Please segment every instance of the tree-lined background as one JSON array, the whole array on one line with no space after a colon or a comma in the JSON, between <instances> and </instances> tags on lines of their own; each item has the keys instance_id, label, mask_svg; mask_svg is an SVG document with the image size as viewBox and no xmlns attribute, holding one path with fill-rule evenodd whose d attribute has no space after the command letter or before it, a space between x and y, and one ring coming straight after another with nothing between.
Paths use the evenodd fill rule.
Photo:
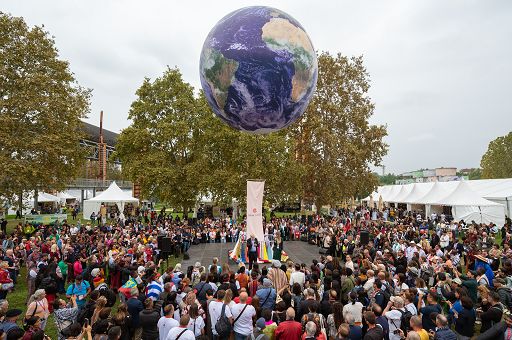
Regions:
<instances>
[{"instance_id":1,"label":"tree-lined background","mask_svg":"<svg viewBox=\"0 0 512 340\"><path fill-rule=\"evenodd\" d=\"M340 203L345 197L360 197L372 191L378 183L378 179L371 171L372 166L379 166L388 146L383 142L387 130L384 126L370 125L369 118L373 115L374 105L368 95L369 75L364 66L362 57L349 58L324 52L319 55L319 73L316 91L305 113L297 122L279 132L266 135L253 135L234 130L218 119L210 108L201 92L197 95L192 87L183 81L179 68L169 68L156 80L145 79L138 91L129 114L132 124L120 134L115 153L123 162L123 173L131 180L140 184L145 198L155 198L188 211L200 196L211 197L215 202L229 204L234 197L241 202L245 201L246 179L265 179L265 199L268 204L300 201L318 206Z\"/></svg>"}]
</instances>

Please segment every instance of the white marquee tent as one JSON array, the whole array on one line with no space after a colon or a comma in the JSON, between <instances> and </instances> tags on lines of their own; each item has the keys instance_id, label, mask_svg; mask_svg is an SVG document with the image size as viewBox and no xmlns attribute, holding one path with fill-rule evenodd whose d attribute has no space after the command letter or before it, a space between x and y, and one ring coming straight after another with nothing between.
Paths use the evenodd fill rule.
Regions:
<instances>
[{"instance_id":1,"label":"white marquee tent","mask_svg":"<svg viewBox=\"0 0 512 340\"><path fill-rule=\"evenodd\" d=\"M84 201L83 216L87 220L93 212L97 213L100 209L102 203L115 203L121 212L124 210L125 203L137 203L140 201L138 199L131 196L120 189L118 185L114 182L107 189L96 196L90 199Z\"/></svg>"},{"instance_id":2,"label":"white marquee tent","mask_svg":"<svg viewBox=\"0 0 512 340\"><path fill-rule=\"evenodd\" d=\"M384 202L391 203L405 203L410 211L412 207L425 206L425 212L429 215L431 210L438 211L444 206L451 206L457 208L451 210L460 211L453 216L462 216L463 206L465 206L472 210L475 215L496 219L494 222L499 225L504 219L505 215L512 216L512 179L491 179L462 181L466 184L461 188L459 188L460 181L416 183L405 185L391 185L378 187L377 191L372 194L375 201L381 196ZM489 205L489 201L500 204L504 209L501 219L496 215L499 207L496 205ZM485 199L485 202L476 200L476 198ZM448 204L447 198L453 194ZM482 213L479 207L484 207L484 212ZM369 202L369 196L363 200ZM469 209L464 213L469 216ZM455 199L459 200L457 203Z\"/></svg>"},{"instance_id":3,"label":"white marquee tent","mask_svg":"<svg viewBox=\"0 0 512 340\"><path fill-rule=\"evenodd\" d=\"M505 223L505 207L502 205L483 198L477 193L471 189L469 185L465 181L455 182L453 183L458 183L457 187L448 195L437 202L436 205L451 206L452 208L452 214L455 220L464 220L468 222L472 221L489 224L491 222L501 226Z\"/></svg>"}]
</instances>

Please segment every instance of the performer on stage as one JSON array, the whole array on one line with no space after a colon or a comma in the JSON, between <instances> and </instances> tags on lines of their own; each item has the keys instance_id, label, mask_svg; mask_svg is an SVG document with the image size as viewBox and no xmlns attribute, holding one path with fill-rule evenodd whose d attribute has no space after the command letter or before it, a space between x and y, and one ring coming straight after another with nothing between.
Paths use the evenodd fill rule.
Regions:
<instances>
[{"instance_id":1,"label":"performer on stage","mask_svg":"<svg viewBox=\"0 0 512 340\"><path fill-rule=\"evenodd\" d=\"M280 231L276 231L276 235L274 239L273 255L273 259L281 261L281 257L283 248L283 240L281 236L281 232Z\"/></svg>"},{"instance_id":2,"label":"performer on stage","mask_svg":"<svg viewBox=\"0 0 512 340\"><path fill-rule=\"evenodd\" d=\"M249 262L249 270L252 270L252 267L253 263L257 263L258 257L257 249L259 244L258 240L256 239L254 234L251 234L249 239L247 241L247 250Z\"/></svg>"}]
</instances>

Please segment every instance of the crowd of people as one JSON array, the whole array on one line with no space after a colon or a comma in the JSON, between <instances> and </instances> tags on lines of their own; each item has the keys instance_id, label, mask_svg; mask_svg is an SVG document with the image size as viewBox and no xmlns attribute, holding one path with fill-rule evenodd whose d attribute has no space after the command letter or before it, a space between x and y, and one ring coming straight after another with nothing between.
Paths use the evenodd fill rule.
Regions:
<instances>
[{"instance_id":1,"label":"crowd of people","mask_svg":"<svg viewBox=\"0 0 512 340\"><path fill-rule=\"evenodd\" d=\"M112 221L95 226L78 222L52 226L29 227L20 225L10 234L1 233L0 292L0 332L3 339L45 339L48 322L55 322L59 339L134 339L138 340L243 339L272 340L276 339L427 340L465 340L477 335L481 340L497 337L512 339L512 249L510 219L505 226L479 225L462 221L447 221L442 215L419 219L416 214L397 210L385 218L371 219L376 215L362 207L354 211L340 210L333 216L310 218L273 218L265 223L265 235L273 236L259 241L251 235L246 238L250 263L237 265L221 264L218 259L184 268L179 263L166 268L158 244L158 236L167 236L174 240L179 253L200 242L235 242L244 232L244 226L227 219L206 219L190 223L161 214L148 214ZM280 262L279 255L288 242L302 242L318 245L322 255L308 263ZM9 304L9 294L18 287L19 280L27 280L26 312ZM258 263L253 255L259 242L271 242L275 257L269 264ZM22 267L26 268L26 277L19 276ZM368 240L360 236L362 231L369 233Z\"/></svg>"}]
</instances>

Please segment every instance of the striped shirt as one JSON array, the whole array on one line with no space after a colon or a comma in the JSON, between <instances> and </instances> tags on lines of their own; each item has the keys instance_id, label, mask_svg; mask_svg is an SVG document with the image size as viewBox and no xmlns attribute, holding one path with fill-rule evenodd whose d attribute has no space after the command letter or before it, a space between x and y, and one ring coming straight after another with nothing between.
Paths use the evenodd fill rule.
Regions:
<instances>
[{"instance_id":1,"label":"striped shirt","mask_svg":"<svg viewBox=\"0 0 512 340\"><path fill-rule=\"evenodd\" d=\"M158 300L160 293L164 292L163 291L163 286L160 282L156 281L152 281L147 287L147 297L151 298L154 301Z\"/></svg>"}]
</instances>

